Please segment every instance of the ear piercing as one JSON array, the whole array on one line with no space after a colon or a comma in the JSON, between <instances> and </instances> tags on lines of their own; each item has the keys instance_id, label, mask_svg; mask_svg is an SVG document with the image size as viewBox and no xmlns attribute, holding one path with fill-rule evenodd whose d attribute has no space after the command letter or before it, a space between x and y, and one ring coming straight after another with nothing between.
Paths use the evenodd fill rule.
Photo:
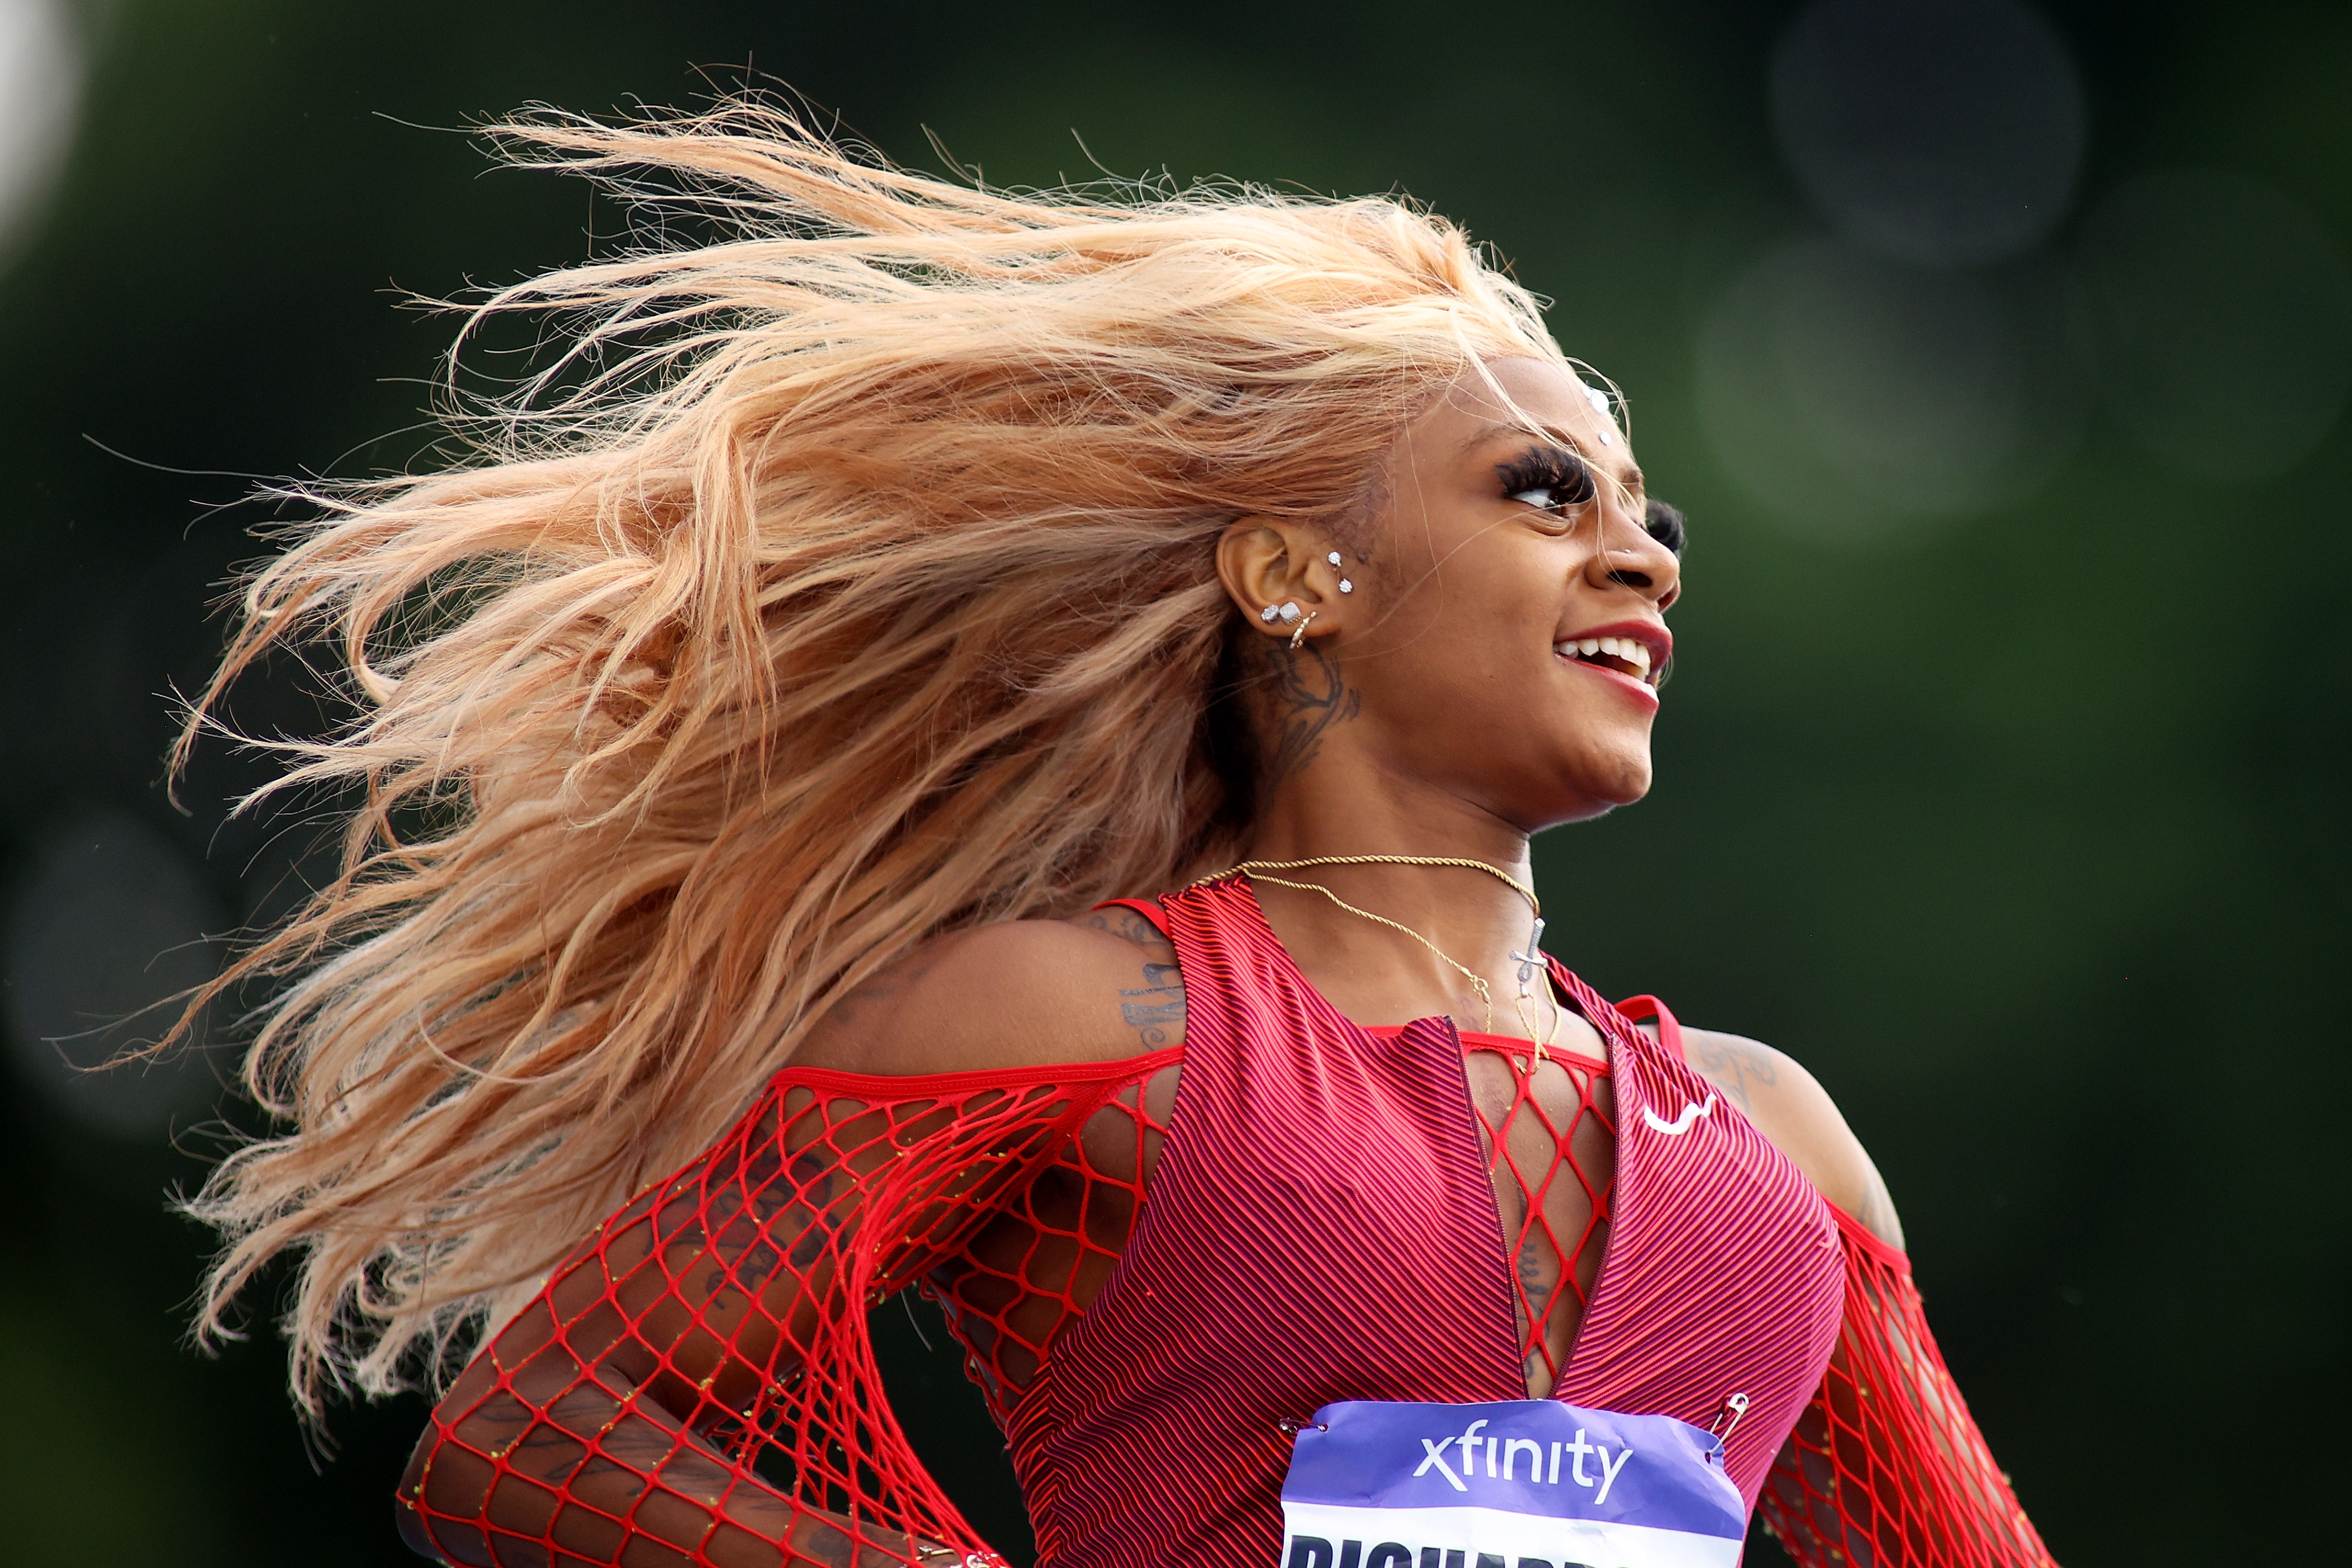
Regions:
<instances>
[{"instance_id":1,"label":"ear piercing","mask_svg":"<svg viewBox=\"0 0 2352 1568\"><path fill-rule=\"evenodd\" d=\"M1294 652L1301 647L1308 626L1320 613L1314 611L1303 612L1296 601L1286 601L1278 605L1268 605L1261 608L1259 615L1260 622L1270 626L1278 623L1294 628L1289 646ZM1336 550L1327 552L1326 563L1336 569L1345 564L1342 554ZM1338 582L1338 591L1343 595L1352 594L1354 587L1352 581L1343 576Z\"/></svg>"},{"instance_id":2,"label":"ear piercing","mask_svg":"<svg viewBox=\"0 0 2352 1568\"><path fill-rule=\"evenodd\" d=\"M1302 612L1296 601L1286 601L1281 605L1265 606L1260 613L1261 623L1278 623L1295 627L1288 646L1294 652L1301 647L1308 626L1320 612Z\"/></svg>"}]
</instances>

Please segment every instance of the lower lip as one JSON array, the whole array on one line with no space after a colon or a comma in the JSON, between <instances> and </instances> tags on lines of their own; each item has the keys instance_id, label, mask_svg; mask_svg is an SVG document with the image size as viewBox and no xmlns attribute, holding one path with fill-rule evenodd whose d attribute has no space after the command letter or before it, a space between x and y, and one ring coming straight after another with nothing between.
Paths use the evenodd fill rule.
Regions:
<instances>
[{"instance_id":1,"label":"lower lip","mask_svg":"<svg viewBox=\"0 0 2352 1568\"><path fill-rule=\"evenodd\" d=\"M1646 682L1615 670L1578 658L1554 654L1557 659L1586 674L1602 679L1643 705L1647 710L1654 711L1659 706L1659 697L1654 689Z\"/></svg>"}]
</instances>

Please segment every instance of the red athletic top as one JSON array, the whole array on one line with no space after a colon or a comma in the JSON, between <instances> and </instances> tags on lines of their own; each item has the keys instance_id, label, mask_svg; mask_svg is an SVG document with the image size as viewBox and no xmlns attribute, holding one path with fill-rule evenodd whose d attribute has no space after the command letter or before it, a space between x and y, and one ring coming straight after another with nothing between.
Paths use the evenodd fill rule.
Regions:
<instances>
[{"instance_id":1,"label":"red athletic top","mask_svg":"<svg viewBox=\"0 0 2352 1568\"><path fill-rule=\"evenodd\" d=\"M865 1312L910 1284L940 1297L1009 1439L1047 1568L1205 1568L1273 1563L1288 1442L1280 1426L1339 1398L1481 1401L1526 1397L1531 1374L1574 1404L1713 1425L1733 1394L1748 1396L1726 1467L1803 1568L2032 1568L2049 1562L1941 1365L1903 1257L1830 1209L1780 1154L1681 1059L1674 1018L1649 997L1617 1010L1555 963L1554 982L1602 1034L1611 1061L1533 1058L1428 1018L1383 1036L1343 1019L1288 961L1244 881L1228 876L1163 900L1189 1006L1184 1046L1123 1061L895 1079L789 1068L711 1151L619 1210L466 1371L439 1409L424 1481L401 1498L417 1538L446 1561L475 1565L851 1560L940 1567L940 1551L987 1552L915 1458L885 1400ZM1466 1092L1465 1068L1515 1086L1497 1117ZM1179 1069L1172 1124L1155 1121L1145 1087ZM1626 1014L1658 1017L1660 1044L1634 1030Z\"/></svg>"},{"instance_id":2,"label":"red athletic top","mask_svg":"<svg viewBox=\"0 0 2352 1568\"><path fill-rule=\"evenodd\" d=\"M1445 1018L1422 1019L1384 1040L1346 1020L1306 981L1268 927L1247 881L1233 876L1163 900L1187 995L1182 1077L1168 1145L1118 1270L1090 1309L1063 1333L1007 1428L1045 1564L1273 1563L1280 1546L1279 1490L1291 1444L1282 1426L1337 1400L1489 1401L1528 1397L1525 1349L1489 1151L1515 1130L1482 1128L1465 1089L1463 1040ZM1749 1406L1729 1439L1726 1468L1752 1505L1774 1457L1821 1381L1840 1326L1844 1261L1829 1208L1801 1173L1706 1081L1556 963L1554 980L1609 1043L1616 1136L1614 1192L1600 1209L1609 1227L1597 1285L1553 1394L1576 1404L1708 1424L1742 1393ZM1560 1161L1522 1173L1538 1201Z\"/></svg>"}]
</instances>

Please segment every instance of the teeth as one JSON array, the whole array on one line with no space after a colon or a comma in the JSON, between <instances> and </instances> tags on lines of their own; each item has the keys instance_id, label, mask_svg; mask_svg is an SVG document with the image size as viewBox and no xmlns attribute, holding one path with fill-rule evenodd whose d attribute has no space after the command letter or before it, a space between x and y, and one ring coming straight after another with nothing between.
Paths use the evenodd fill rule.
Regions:
<instances>
[{"instance_id":1,"label":"teeth","mask_svg":"<svg viewBox=\"0 0 2352 1568\"><path fill-rule=\"evenodd\" d=\"M1562 657L1609 657L1625 661L1638 679L1648 679L1652 667L1652 655L1647 646L1635 638L1601 637L1566 640L1555 645L1554 652Z\"/></svg>"}]
</instances>

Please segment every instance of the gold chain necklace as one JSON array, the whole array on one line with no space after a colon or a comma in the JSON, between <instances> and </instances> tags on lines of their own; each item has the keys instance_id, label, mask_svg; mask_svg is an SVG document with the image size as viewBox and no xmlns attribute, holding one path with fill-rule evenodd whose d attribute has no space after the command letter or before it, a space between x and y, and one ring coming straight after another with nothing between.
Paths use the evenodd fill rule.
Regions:
<instances>
[{"instance_id":1,"label":"gold chain necklace","mask_svg":"<svg viewBox=\"0 0 2352 1568\"><path fill-rule=\"evenodd\" d=\"M1386 864L1459 868L1480 870L1502 881L1528 902L1533 924L1526 950L1509 955L1519 963L1517 1006L1525 1033L1539 1059L1546 1059L1560 1023L1558 998L1546 987L1550 1005L1550 1024L1543 1037L1538 1038L1528 1007L1534 973L1544 962L1538 946L1544 927L1539 899L1534 889L1489 863L1469 858L1381 855L1317 857L1292 860L1245 860L1234 868L1256 879L1296 889L1316 891L1340 910L1409 936L1464 976L1482 1000L1486 1033L1492 1034L1492 991L1486 980L1458 962L1421 933L1399 922L1352 905L1319 883L1297 881L1266 874L1271 871L1307 868L1320 866Z\"/></svg>"}]
</instances>

